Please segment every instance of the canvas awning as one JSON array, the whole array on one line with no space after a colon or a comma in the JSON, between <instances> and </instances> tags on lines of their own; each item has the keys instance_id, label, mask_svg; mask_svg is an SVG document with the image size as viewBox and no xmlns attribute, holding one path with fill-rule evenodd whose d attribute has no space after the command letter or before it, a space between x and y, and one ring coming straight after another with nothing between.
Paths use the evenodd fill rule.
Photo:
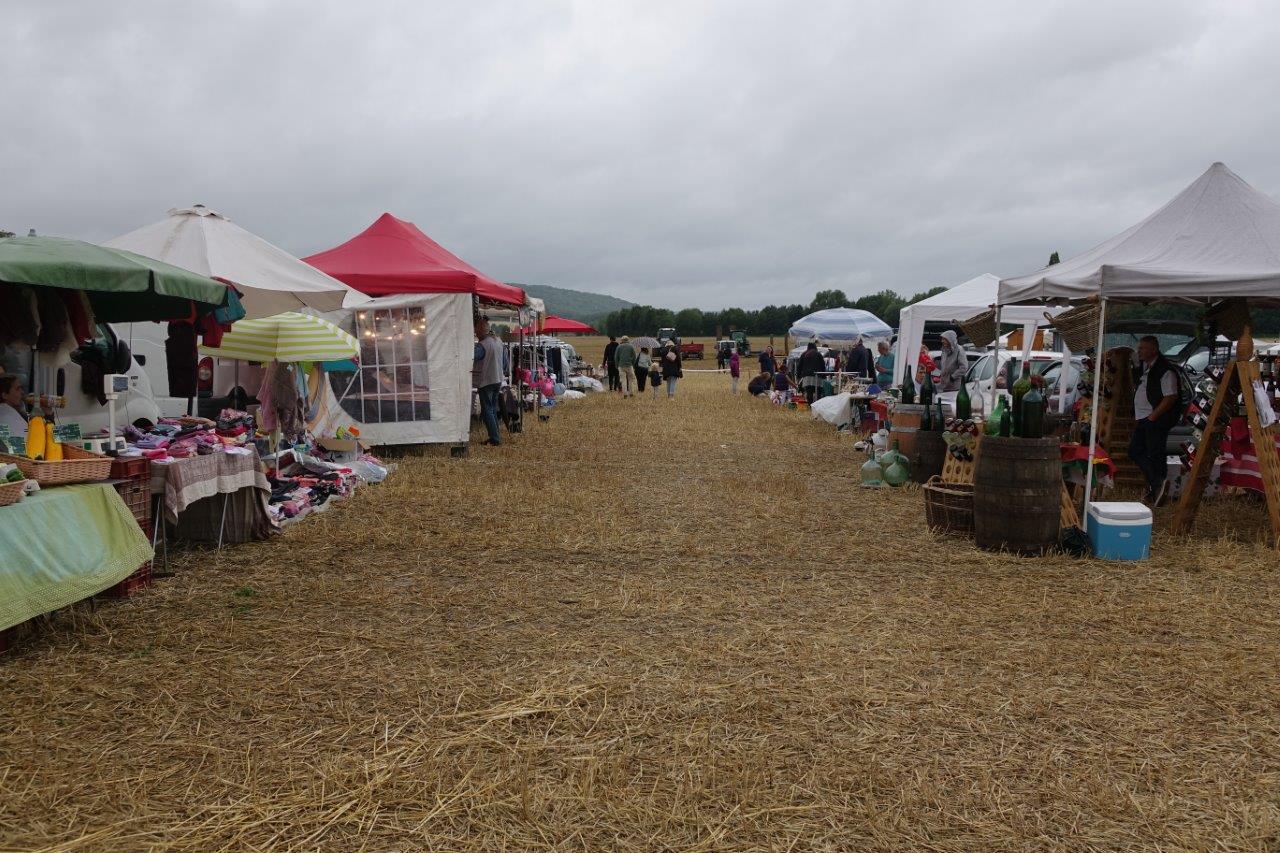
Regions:
<instances>
[{"instance_id":1,"label":"canvas awning","mask_svg":"<svg viewBox=\"0 0 1280 853\"><path fill-rule=\"evenodd\" d=\"M368 297L246 230L220 214L201 205L171 209L164 219L109 241L106 245L153 257L233 285L242 294L241 302L249 319L265 317L302 308L329 311L367 301Z\"/></svg>"},{"instance_id":2,"label":"canvas awning","mask_svg":"<svg viewBox=\"0 0 1280 853\"><path fill-rule=\"evenodd\" d=\"M592 326L575 320L550 315L538 324L541 334L600 334ZM524 334L533 334L533 330L527 326Z\"/></svg>"},{"instance_id":3,"label":"canvas awning","mask_svg":"<svg viewBox=\"0 0 1280 853\"><path fill-rule=\"evenodd\" d=\"M201 354L223 358L262 362L276 361L287 362L335 361L355 358L359 353L359 345L354 337L325 319L295 312L287 312L270 317L237 321L231 330L223 335L218 347L202 345L198 348Z\"/></svg>"},{"instance_id":4,"label":"canvas awning","mask_svg":"<svg viewBox=\"0 0 1280 853\"><path fill-rule=\"evenodd\" d=\"M1135 225L1087 252L1027 275L1001 280L998 299L1001 306L1032 302L1078 302L1097 297L1132 302L1202 303L1232 297L1247 297L1254 303L1280 304L1280 206L1219 162L1157 211Z\"/></svg>"},{"instance_id":5,"label":"canvas awning","mask_svg":"<svg viewBox=\"0 0 1280 853\"><path fill-rule=\"evenodd\" d=\"M500 282L483 274L435 242L412 223L385 213L368 228L338 247L303 258L306 262L358 290L372 296L425 293L470 293L487 302L522 307L527 301L522 288Z\"/></svg>"}]
</instances>

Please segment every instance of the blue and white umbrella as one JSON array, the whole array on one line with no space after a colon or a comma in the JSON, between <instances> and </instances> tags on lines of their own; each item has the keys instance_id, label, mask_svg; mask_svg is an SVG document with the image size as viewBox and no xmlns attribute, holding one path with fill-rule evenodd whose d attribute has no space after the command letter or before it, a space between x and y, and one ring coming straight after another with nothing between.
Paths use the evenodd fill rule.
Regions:
<instances>
[{"instance_id":1,"label":"blue and white umbrella","mask_svg":"<svg viewBox=\"0 0 1280 853\"><path fill-rule=\"evenodd\" d=\"M796 321L789 330L790 337L799 341L807 341L816 337L824 344L837 343L851 343L860 338L890 338L893 333L892 328L870 312L852 308L832 308L814 312Z\"/></svg>"}]
</instances>

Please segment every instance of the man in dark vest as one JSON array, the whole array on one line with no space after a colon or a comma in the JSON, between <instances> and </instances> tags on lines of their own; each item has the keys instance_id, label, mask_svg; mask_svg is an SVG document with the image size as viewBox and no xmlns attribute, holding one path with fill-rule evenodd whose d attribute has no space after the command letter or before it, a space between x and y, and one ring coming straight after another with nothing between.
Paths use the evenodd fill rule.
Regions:
<instances>
[{"instance_id":1,"label":"man in dark vest","mask_svg":"<svg viewBox=\"0 0 1280 853\"><path fill-rule=\"evenodd\" d=\"M1160 351L1158 340L1153 336L1145 336L1139 340L1138 351L1139 363L1135 372L1134 416L1135 426L1129 448L1129 455L1145 476L1148 487L1143 501L1154 508L1165 501L1167 487L1166 441L1178 415L1177 406L1179 398L1178 375L1176 368Z\"/></svg>"},{"instance_id":2,"label":"man in dark vest","mask_svg":"<svg viewBox=\"0 0 1280 853\"><path fill-rule=\"evenodd\" d=\"M615 354L619 346L616 336L610 335L609 342L604 349L604 366L607 374L608 386L609 391L622 391L620 376Z\"/></svg>"}]
</instances>

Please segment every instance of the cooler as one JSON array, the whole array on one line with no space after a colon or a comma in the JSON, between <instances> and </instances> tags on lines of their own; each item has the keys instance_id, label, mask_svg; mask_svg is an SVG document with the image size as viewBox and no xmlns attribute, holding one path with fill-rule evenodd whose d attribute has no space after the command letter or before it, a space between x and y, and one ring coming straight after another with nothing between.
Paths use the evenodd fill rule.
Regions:
<instances>
[{"instance_id":1,"label":"cooler","mask_svg":"<svg viewBox=\"0 0 1280 853\"><path fill-rule=\"evenodd\" d=\"M1112 560L1142 560L1148 558L1152 529L1152 511L1143 504L1136 502L1097 502L1090 504L1088 512L1088 534L1096 558Z\"/></svg>"}]
</instances>

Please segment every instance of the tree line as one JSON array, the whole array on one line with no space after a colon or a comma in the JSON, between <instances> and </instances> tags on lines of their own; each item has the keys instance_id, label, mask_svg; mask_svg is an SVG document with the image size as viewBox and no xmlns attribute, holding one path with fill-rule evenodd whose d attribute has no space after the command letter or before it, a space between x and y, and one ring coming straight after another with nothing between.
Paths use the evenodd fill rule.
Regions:
<instances>
[{"instance_id":1,"label":"tree line","mask_svg":"<svg viewBox=\"0 0 1280 853\"><path fill-rule=\"evenodd\" d=\"M899 325L899 314L902 308L943 291L945 287L937 287L907 298L889 289L851 299L840 289L819 291L809 304L769 305L759 309L726 308L721 310L683 309L678 311L646 305L637 305L611 312L603 321L603 330L609 335L655 335L660 328L672 327L683 337L726 335L733 330L743 330L753 334L784 335L797 320L812 312L829 308L850 307L868 311L895 328Z\"/></svg>"}]
</instances>

